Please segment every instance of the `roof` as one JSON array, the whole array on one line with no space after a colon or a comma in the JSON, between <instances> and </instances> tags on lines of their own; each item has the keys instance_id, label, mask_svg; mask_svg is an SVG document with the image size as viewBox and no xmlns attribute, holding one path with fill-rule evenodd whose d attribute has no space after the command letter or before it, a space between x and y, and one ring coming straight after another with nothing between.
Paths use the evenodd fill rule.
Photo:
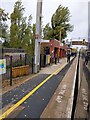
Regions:
<instances>
[{"instance_id":1,"label":"roof","mask_svg":"<svg viewBox=\"0 0 90 120\"><path fill-rule=\"evenodd\" d=\"M50 40L50 45L54 45L54 47L60 48L60 42L59 41L54 39L55 40Z\"/></svg>"},{"instance_id":2,"label":"roof","mask_svg":"<svg viewBox=\"0 0 90 120\"><path fill-rule=\"evenodd\" d=\"M60 46L61 49L65 49L65 50L69 48L64 44L62 45L64 46Z\"/></svg>"}]
</instances>

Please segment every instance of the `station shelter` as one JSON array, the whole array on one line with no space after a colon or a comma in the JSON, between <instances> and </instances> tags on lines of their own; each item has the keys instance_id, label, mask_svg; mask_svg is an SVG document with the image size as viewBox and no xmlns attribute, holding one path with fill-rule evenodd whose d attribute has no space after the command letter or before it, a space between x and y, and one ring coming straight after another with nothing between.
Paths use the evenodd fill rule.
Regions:
<instances>
[{"instance_id":1,"label":"station shelter","mask_svg":"<svg viewBox=\"0 0 90 120\"><path fill-rule=\"evenodd\" d=\"M49 40L49 42L42 42L41 45L41 54L46 56L45 60L49 62L45 62L47 63L51 63L55 61L55 58L62 58L66 56L66 54L67 46L64 44L62 45L61 46L59 41L54 39L55 40L51 39L53 40Z\"/></svg>"}]
</instances>

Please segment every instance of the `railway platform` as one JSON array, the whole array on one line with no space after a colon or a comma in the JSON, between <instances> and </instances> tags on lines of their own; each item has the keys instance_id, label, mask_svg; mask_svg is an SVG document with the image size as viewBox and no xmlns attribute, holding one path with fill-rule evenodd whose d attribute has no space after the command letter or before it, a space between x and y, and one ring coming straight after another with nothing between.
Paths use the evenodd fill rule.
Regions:
<instances>
[{"instance_id":1,"label":"railway platform","mask_svg":"<svg viewBox=\"0 0 90 120\"><path fill-rule=\"evenodd\" d=\"M2 94L2 108L0 112L2 111L2 116L1 114L0 119L5 118L51 118L82 118L82 117L86 119L88 116L87 109L85 109L85 107L87 108L87 106L84 100L85 98L84 94L86 94L87 92L87 83L84 78L86 76L82 73L82 64L81 62L79 63L81 60L79 60L77 56L74 60L74 57L69 64L66 62L66 58L60 60L60 63L54 64L41 69L41 70L37 75L30 79L29 77L25 82L24 82L19 85L14 86L13 88L9 89ZM82 83L80 77L83 74L84 76L82 80L83 81ZM86 98L88 99L88 94L87 94ZM81 101L82 103L80 107L80 105ZM76 114L79 112L80 112L80 114ZM75 101L78 101L76 104ZM89 100L85 101L88 102L88 101ZM81 70L80 68L81 66ZM74 104L75 102L75 106Z\"/></svg>"},{"instance_id":2,"label":"railway platform","mask_svg":"<svg viewBox=\"0 0 90 120\"><path fill-rule=\"evenodd\" d=\"M73 100L74 84L75 84L74 81L75 81L74 79L76 68L77 59L75 59L68 71L66 75L64 77L62 81L56 90L49 103L43 112L41 116L41 118L47 118L45 117L50 118L70 118L71 116L71 115Z\"/></svg>"},{"instance_id":3,"label":"railway platform","mask_svg":"<svg viewBox=\"0 0 90 120\"><path fill-rule=\"evenodd\" d=\"M41 118L70 118L74 119L75 118L82 119L86 119L84 120L88 119L88 114L89 116L88 109L88 86L83 69L83 62L81 58L79 60L79 67L77 67L77 58L76 58L69 69L62 81L56 90L54 94L49 102L47 106L44 110L40 117ZM77 69L79 69L78 77L77 75L76 71L77 71ZM77 78L77 76L78 78L78 84L76 80ZM75 95L76 93L77 95L77 96ZM77 86L79 87L76 87Z\"/></svg>"}]
</instances>

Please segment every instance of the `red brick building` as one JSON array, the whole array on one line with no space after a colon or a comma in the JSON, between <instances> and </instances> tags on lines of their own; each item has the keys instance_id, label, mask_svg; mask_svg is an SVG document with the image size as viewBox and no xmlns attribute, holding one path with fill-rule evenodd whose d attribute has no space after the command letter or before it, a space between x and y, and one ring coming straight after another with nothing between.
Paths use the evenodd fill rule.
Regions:
<instances>
[{"instance_id":1,"label":"red brick building","mask_svg":"<svg viewBox=\"0 0 90 120\"><path fill-rule=\"evenodd\" d=\"M52 57L52 54L54 58L57 57L61 58L66 56L66 54L67 46L63 44L61 45L63 46L60 46L60 42L57 40L51 40L48 42L47 42L43 43L45 42L41 43L41 54L50 54Z\"/></svg>"},{"instance_id":2,"label":"red brick building","mask_svg":"<svg viewBox=\"0 0 90 120\"><path fill-rule=\"evenodd\" d=\"M68 48L67 46L63 44L63 46L60 46L60 58L65 57L66 57L66 52Z\"/></svg>"}]
</instances>

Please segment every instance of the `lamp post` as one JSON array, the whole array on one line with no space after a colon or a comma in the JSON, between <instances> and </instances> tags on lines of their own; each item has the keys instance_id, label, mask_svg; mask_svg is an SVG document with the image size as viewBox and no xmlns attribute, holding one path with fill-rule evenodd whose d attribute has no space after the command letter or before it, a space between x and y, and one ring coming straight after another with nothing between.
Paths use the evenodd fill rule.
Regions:
<instances>
[{"instance_id":1,"label":"lamp post","mask_svg":"<svg viewBox=\"0 0 90 120\"><path fill-rule=\"evenodd\" d=\"M41 25L42 11L42 0L37 0L37 7L36 20L36 32L35 45L34 58L34 73L35 73L39 72L40 66L40 42L39 42L41 39Z\"/></svg>"},{"instance_id":2,"label":"lamp post","mask_svg":"<svg viewBox=\"0 0 90 120\"><path fill-rule=\"evenodd\" d=\"M61 27L60 32L60 36L59 41L62 42L62 35L61 37L62 33L62 30L68 27Z\"/></svg>"}]
</instances>

